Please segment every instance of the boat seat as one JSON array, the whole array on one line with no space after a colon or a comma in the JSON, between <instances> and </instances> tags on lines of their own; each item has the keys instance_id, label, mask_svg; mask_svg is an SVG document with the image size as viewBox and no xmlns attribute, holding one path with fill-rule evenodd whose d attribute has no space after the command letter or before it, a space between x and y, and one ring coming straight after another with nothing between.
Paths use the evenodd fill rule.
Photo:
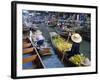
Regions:
<instances>
[{"instance_id":1,"label":"boat seat","mask_svg":"<svg viewBox=\"0 0 100 80\"><path fill-rule=\"evenodd\" d=\"M32 47L31 48L27 48L23 49L23 54L26 54L31 52L35 49Z\"/></svg>"},{"instance_id":2,"label":"boat seat","mask_svg":"<svg viewBox=\"0 0 100 80\"><path fill-rule=\"evenodd\" d=\"M27 48L31 46L31 43L23 43L23 48Z\"/></svg>"},{"instance_id":3,"label":"boat seat","mask_svg":"<svg viewBox=\"0 0 100 80\"><path fill-rule=\"evenodd\" d=\"M23 60L24 60L23 65L23 69L35 69L37 67L34 61L33 62L33 58L31 62L31 59L29 62L25 62L26 60L25 59L29 59L27 58L33 55L30 53L27 54L23 54ZM33 52L32 51L32 53L33 53Z\"/></svg>"},{"instance_id":4,"label":"boat seat","mask_svg":"<svg viewBox=\"0 0 100 80\"><path fill-rule=\"evenodd\" d=\"M31 55L31 56L24 58L23 59L23 63L34 61L37 57L37 55Z\"/></svg>"}]
</instances>

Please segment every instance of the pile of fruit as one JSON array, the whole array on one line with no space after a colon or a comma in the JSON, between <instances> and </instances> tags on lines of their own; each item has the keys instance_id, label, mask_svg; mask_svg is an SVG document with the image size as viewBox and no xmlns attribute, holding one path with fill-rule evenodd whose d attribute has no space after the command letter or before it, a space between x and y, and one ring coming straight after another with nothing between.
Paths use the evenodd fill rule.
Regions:
<instances>
[{"instance_id":1,"label":"pile of fruit","mask_svg":"<svg viewBox=\"0 0 100 80\"><path fill-rule=\"evenodd\" d=\"M81 66L81 62L82 62L87 58L82 54L78 54L73 56L68 60L70 61L76 65L79 66Z\"/></svg>"},{"instance_id":2,"label":"pile of fruit","mask_svg":"<svg viewBox=\"0 0 100 80\"><path fill-rule=\"evenodd\" d=\"M52 37L54 45L61 51L63 51L67 49L70 49L72 46L72 44L67 42L61 37L59 36L61 35L57 35Z\"/></svg>"}]
</instances>

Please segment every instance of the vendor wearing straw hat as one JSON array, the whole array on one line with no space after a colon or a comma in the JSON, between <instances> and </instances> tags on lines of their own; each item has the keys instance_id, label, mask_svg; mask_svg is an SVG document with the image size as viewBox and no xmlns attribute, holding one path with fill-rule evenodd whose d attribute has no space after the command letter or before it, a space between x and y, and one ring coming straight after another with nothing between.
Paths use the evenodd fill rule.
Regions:
<instances>
[{"instance_id":1,"label":"vendor wearing straw hat","mask_svg":"<svg viewBox=\"0 0 100 80\"><path fill-rule=\"evenodd\" d=\"M82 37L79 35L81 34L75 33L71 36L71 40L73 41L73 45L72 46L71 51L68 52L68 58L69 58L74 55L76 54L80 54L79 50L81 41L82 41Z\"/></svg>"},{"instance_id":2,"label":"vendor wearing straw hat","mask_svg":"<svg viewBox=\"0 0 100 80\"><path fill-rule=\"evenodd\" d=\"M35 33L36 38L35 36L37 43L37 45L40 46L44 43L45 38L43 36L41 31L39 30L38 29Z\"/></svg>"}]
</instances>

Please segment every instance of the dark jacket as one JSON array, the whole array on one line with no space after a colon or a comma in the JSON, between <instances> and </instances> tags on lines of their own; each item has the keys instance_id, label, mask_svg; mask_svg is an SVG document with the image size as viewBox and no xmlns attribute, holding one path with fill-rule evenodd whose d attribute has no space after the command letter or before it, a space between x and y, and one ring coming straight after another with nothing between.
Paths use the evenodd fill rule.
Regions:
<instances>
[{"instance_id":1,"label":"dark jacket","mask_svg":"<svg viewBox=\"0 0 100 80\"><path fill-rule=\"evenodd\" d=\"M78 43L73 42L72 48L71 51L72 54L79 54L80 52L79 53L80 44Z\"/></svg>"},{"instance_id":2,"label":"dark jacket","mask_svg":"<svg viewBox=\"0 0 100 80\"><path fill-rule=\"evenodd\" d=\"M67 52L68 54L68 58L70 58L70 57L75 55L76 54L80 54L79 50L80 48L80 44L78 43L73 42L73 44L71 50L72 51Z\"/></svg>"}]
</instances>

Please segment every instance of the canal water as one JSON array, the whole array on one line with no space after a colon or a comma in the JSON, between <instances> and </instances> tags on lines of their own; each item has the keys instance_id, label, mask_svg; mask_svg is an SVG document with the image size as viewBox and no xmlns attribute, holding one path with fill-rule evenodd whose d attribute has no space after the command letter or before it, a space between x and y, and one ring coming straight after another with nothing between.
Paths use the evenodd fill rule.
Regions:
<instances>
[{"instance_id":1,"label":"canal water","mask_svg":"<svg viewBox=\"0 0 100 80\"><path fill-rule=\"evenodd\" d=\"M80 52L84 54L86 56L91 60L91 46L89 41L83 40L82 41L80 44Z\"/></svg>"},{"instance_id":2,"label":"canal water","mask_svg":"<svg viewBox=\"0 0 100 80\"><path fill-rule=\"evenodd\" d=\"M51 55L41 57L46 68L57 68L64 67L64 66L61 62L58 57L55 53L52 47L50 47L50 49Z\"/></svg>"}]
</instances>

